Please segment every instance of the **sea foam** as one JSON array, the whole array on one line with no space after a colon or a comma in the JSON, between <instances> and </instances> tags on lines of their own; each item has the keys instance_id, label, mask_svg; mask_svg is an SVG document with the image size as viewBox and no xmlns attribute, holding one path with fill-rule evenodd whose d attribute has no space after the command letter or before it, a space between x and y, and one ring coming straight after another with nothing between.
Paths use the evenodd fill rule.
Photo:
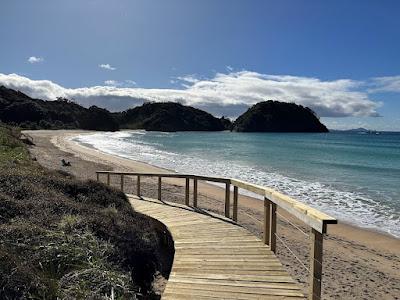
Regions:
<instances>
[{"instance_id":1,"label":"sea foam","mask_svg":"<svg viewBox=\"0 0 400 300\"><path fill-rule=\"evenodd\" d=\"M162 149L163 144L154 140L150 143L137 137L148 134L143 131L126 131L128 132L104 133L98 133L76 137L73 140L93 147L103 152L134 160L143 162L182 173L191 173L209 176L218 176L236 178L260 185L272 187L299 200L336 217L340 220L349 222L360 226L379 230L400 237L400 214L392 208L369 197L362 192L354 191L347 191L336 186L328 185L317 180L309 181L280 174L278 170L265 168L261 169L256 166L249 165L239 161L230 161L228 156L225 160L215 159L210 155L205 158ZM154 135L161 135L165 138L172 138L174 134L162 133L151 133Z\"/></svg>"}]
</instances>

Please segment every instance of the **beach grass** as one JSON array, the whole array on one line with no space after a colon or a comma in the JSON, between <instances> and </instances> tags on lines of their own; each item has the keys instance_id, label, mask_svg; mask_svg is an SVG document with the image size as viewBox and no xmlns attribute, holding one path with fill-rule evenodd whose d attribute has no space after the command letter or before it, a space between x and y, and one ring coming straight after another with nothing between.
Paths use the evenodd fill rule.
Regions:
<instances>
[{"instance_id":1,"label":"beach grass","mask_svg":"<svg viewBox=\"0 0 400 300\"><path fill-rule=\"evenodd\" d=\"M0 126L0 299L34 298L47 299L85 299L89 298L106 299L113 291L115 299L158 298L152 291L152 283L155 275L158 271L166 277L169 273L174 250L165 241L170 238L164 225L155 220L133 211L124 194L94 181L79 181L67 173L46 170L30 158L27 148L19 139L19 131L14 128Z\"/></svg>"},{"instance_id":2,"label":"beach grass","mask_svg":"<svg viewBox=\"0 0 400 300\"><path fill-rule=\"evenodd\" d=\"M19 135L19 131L18 129L6 126L0 126L0 166L4 167L5 166L11 163L25 163L29 161L29 155L28 150L24 147L23 143L15 137Z\"/></svg>"}]
</instances>

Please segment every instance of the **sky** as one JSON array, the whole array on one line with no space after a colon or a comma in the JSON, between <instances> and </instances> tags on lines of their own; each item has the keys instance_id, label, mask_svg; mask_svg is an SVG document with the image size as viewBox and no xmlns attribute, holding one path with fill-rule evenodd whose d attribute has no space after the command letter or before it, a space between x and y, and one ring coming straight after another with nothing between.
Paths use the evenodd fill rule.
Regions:
<instances>
[{"instance_id":1,"label":"sky","mask_svg":"<svg viewBox=\"0 0 400 300\"><path fill-rule=\"evenodd\" d=\"M329 128L340 129L363 127L370 129L400 131L400 1L380 0L327 1L283 0L276 1L260 0L139 0L66 0L1 0L0 19L0 85L20 90L33 97L50 100L65 96L85 106L96 105L115 111L124 110L147 101L176 101L204 109L218 116L236 117L254 103L270 99L301 104L312 108Z\"/></svg>"}]
</instances>

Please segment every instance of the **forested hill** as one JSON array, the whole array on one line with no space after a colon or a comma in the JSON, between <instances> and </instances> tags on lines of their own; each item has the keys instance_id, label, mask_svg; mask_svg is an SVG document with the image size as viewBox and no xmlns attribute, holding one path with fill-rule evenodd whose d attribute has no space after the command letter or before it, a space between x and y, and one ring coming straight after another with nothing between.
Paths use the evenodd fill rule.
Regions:
<instances>
[{"instance_id":1,"label":"forested hill","mask_svg":"<svg viewBox=\"0 0 400 300\"><path fill-rule=\"evenodd\" d=\"M217 118L206 112L195 108L171 102L163 103L147 103L123 112L111 113L107 110L94 106L87 108L81 106L69 100L61 98L55 101L46 101L38 99L34 99L21 92L10 89L0 85L0 121L12 125L28 129L83 129L92 130L115 131L120 128L135 129L143 129L153 131L216 131L230 129L231 125L230 120L222 118Z\"/></svg>"},{"instance_id":2,"label":"forested hill","mask_svg":"<svg viewBox=\"0 0 400 300\"><path fill-rule=\"evenodd\" d=\"M317 116L310 108L295 104L269 100L262 102L256 104L250 108L235 121L233 125L233 130L240 132L329 132L325 125L321 123Z\"/></svg>"},{"instance_id":3,"label":"forested hill","mask_svg":"<svg viewBox=\"0 0 400 300\"><path fill-rule=\"evenodd\" d=\"M95 106L89 108L85 108L69 100L60 98L55 101L46 101L38 99L33 99L21 92L10 89L0 85L0 121L6 123L24 128L33 129L76 129L99 130L115 131L119 129L119 126L109 111Z\"/></svg>"},{"instance_id":4,"label":"forested hill","mask_svg":"<svg viewBox=\"0 0 400 300\"><path fill-rule=\"evenodd\" d=\"M169 102L163 103L146 103L141 106L136 107L123 112L114 114L121 128L136 129L144 129L150 131L163 131L167 132L180 131L220 131L231 128L231 123L228 119L222 118L217 118L206 112L195 108L177 103Z\"/></svg>"},{"instance_id":5,"label":"forested hill","mask_svg":"<svg viewBox=\"0 0 400 300\"><path fill-rule=\"evenodd\" d=\"M140 106L122 112L112 113L107 110L94 106L87 108L63 98L53 101L46 101L39 99L34 99L20 92L0 86L0 122L28 129L82 129L91 130L114 131L124 128L129 129L142 129L150 131L163 131L167 132L182 131L214 131L231 130L243 132L327 132L328 130L319 120L315 113L311 109L292 103L287 103L271 100L258 103L250 108L235 121L233 125L229 119L216 117L202 110L172 102L156 103L146 103Z\"/></svg>"}]
</instances>

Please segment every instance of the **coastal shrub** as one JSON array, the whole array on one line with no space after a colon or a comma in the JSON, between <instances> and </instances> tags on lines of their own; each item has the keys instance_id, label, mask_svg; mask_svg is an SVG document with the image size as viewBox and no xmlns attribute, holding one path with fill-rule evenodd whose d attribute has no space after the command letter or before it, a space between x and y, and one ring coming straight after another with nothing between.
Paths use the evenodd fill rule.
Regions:
<instances>
[{"instance_id":1,"label":"coastal shrub","mask_svg":"<svg viewBox=\"0 0 400 300\"><path fill-rule=\"evenodd\" d=\"M321 123L315 112L313 112L310 108L301 106L294 103L288 103L270 100L266 101L260 102L251 107L244 113L235 120L232 129L239 132L328 132L326 126Z\"/></svg>"},{"instance_id":2,"label":"coastal shrub","mask_svg":"<svg viewBox=\"0 0 400 300\"><path fill-rule=\"evenodd\" d=\"M21 92L1 86L0 87L0 121L12 126L17 126L27 129L85 129L96 130L115 131L119 129L118 124L111 113L104 109L93 106L89 108L84 107L66 99L59 98L55 101L46 101L39 99L34 99Z\"/></svg>"},{"instance_id":3,"label":"coastal shrub","mask_svg":"<svg viewBox=\"0 0 400 300\"><path fill-rule=\"evenodd\" d=\"M41 299L105 299L113 291L117 299L157 299L152 290L152 282L157 271L167 278L172 264L173 247L164 241L171 239L166 228L157 221L134 211L131 207L125 194L94 181L79 181L69 174L45 170L30 160L24 145L18 141L18 132L8 128L0 129L1 151L4 159L0 165L0 299L36 298ZM16 154L20 154L20 160L12 162L13 168L8 167Z\"/></svg>"}]
</instances>

